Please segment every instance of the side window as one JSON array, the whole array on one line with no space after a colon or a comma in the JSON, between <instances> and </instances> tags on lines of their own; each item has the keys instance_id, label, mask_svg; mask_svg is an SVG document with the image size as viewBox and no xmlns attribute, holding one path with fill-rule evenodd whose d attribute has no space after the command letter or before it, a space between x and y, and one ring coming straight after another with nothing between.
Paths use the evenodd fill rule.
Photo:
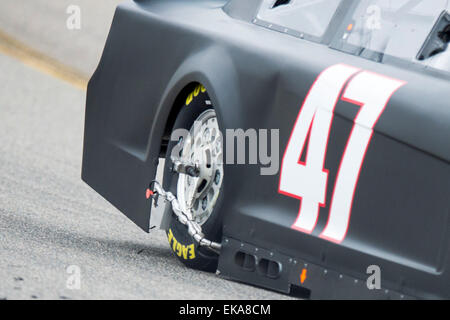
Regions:
<instances>
[{"instance_id":1,"label":"side window","mask_svg":"<svg viewBox=\"0 0 450 320\"><path fill-rule=\"evenodd\" d=\"M283 30L286 29L294 31L304 35L308 35L314 38L322 38L328 27L342 0L264 0L262 5L258 14L258 19L278 28Z\"/></svg>"},{"instance_id":2,"label":"side window","mask_svg":"<svg viewBox=\"0 0 450 320\"><path fill-rule=\"evenodd\" d=\"M420 51L417 58L425 65L434 68L450 72L450 50L449 46L450 40L450 13L446 11L441 14L441 15Z\"/></svg>"},{"instance_id":3,"label":"side window","mask_svg":"<svg viewBox=\"0 0 450 320\"><path fill-rule=\"evenodd\" d=\"M394 1L388 0L361 0L356 2L348 12L331 46L336 49L365 58L379 62L385 62L391 57L413 62L446 71L450 71L450 52L447 48L450 37L450 16L447 12L450 7L450 2L446 0L398 0Z\"/></svg>"}]
</instances>

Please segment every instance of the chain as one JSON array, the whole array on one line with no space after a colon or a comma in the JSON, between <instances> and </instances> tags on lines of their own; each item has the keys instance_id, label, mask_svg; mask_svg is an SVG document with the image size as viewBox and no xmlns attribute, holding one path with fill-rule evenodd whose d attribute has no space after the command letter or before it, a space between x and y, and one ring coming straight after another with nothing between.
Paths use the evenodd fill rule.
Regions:
<instances>
[{"instance_id":1,"label":"chain","mask_svg":"<svg viewBox=\"0 0 450 320\"><path fill-rule=\"evenodd\" d=\"M208 248L216 253L220 253L221 248L221 244L216 242L211 241L206 239L201 227L198 223L194 221L193 216L191 211L185 212L182 210L179 202L175 195L170 192L166 192L162 187L160 183L156 181L152 181L150 184L150 189L152 192L151 196L154 200L155 205L157 205L158 198L161 197L170 203L173 211L181 223L186 226L189 234L200 246Z\"/></svg>"}]
</instances>

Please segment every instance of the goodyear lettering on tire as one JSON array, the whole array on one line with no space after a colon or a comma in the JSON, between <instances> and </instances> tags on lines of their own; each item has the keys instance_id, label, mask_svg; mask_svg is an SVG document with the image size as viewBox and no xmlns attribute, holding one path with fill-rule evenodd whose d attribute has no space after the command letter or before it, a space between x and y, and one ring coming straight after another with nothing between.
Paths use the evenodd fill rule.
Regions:
<instances>
[{"instance_id":1,"label":"goodyear lettering on tire","mask_svg":"<svg viewBox=\"0 0 450 320\"><path fill-rule=\"evenodd\" d=\"M197 85L193 92L189 94L186 100L186 106L188 106L192 103L193 99L199 95L200 93L204 93L206 92L206 88L202 85Z\"/></svg>"}]
</instances>

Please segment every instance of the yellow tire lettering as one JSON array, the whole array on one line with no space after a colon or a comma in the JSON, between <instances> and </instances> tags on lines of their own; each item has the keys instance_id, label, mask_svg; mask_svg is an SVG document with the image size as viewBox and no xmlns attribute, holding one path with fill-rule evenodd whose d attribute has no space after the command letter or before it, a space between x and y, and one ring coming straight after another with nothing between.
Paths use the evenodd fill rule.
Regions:
<instances>
[{"instance_id":1,"label":"yellow tire lettering","mask_svg":"<svg viewBox=\"0 0 450 320\"><path fill-rule=\"evenodd\" d=\"M173 239L172 248L175 253L176 251L176 247L178 242L177 241L175 237Z\"/></svg>"},{"instance_id":2,"label":"yellow tire lettering","mask_svg":"<svg viewBox=\"0 0 450 320\"><path fill-rule=\"evenodd\" d=\"M195 259L195 248L194 244L192 244L188 246L190 250L190 254L189 259Z\"/></svg>"},{"instance_id":3,"label":"yellow tire lettering","mask_svg":"<svg viewBox=\"0 0 450 320\"><path fill-rule=\"evenodd\" d=\"M173 251L177 256L181 257L185 260L190 260L195 259L195 245L193 244L186 246L177 241L171 229L169 229L167 235L168 241Z\"/></svg>"},{"instance_id":4,"label":"yellow tire lettering","mask_svg":"<svg viewBox=\"0 0 450 320\"><path fill-rule=\"evenodd\" d=\"M188 248L187 246L183 246L183 257L186 261L188 258Z\"/></svg>"},{"instance_id":5,"label":"yellow tire lettering","mask_svg":"<svg viewBox=\"0 0 450 320\"><path fill-rule=\"evenodd\" d=\"M169 229L167 237L168 237L168 241L170 245L171 244L173 237L173 233L171 229Z\"/></svg>"},{"instance_id":6,"label":"yellow tire lettering","mask_svg":"<svg viewBox=\"0 0 450 320\"><path fill-rule=\"evenodd\" d=\"M186 100L186 106L189 106L192 102L194 98L195 97L196 97L201 93L199 92L204 93L206 92L206 88L202 85L198 85L194 90L193 92L189 94Z\"/></svg>"},{"instance_id":7,"label":"yellow tire lettering","mask_svg":"<svg viewBox=\"0 0 450 320\"><path fill-rule=\"evenodd\" d=\"M186 102L186 106L188 106L193 100L193 93L192 93L187 97Z\"/></svg>"},{"instance_id":8,"label":"yellow tire lettering","mask_svg":"<svg viewBox=\"0 0 450 320\"><path fill-rule=\"evenodd\" d=\"M200 91L200 85L196 87L193 93L196 98L199 94L200 92Z\"/></svg>"}]
</instances>

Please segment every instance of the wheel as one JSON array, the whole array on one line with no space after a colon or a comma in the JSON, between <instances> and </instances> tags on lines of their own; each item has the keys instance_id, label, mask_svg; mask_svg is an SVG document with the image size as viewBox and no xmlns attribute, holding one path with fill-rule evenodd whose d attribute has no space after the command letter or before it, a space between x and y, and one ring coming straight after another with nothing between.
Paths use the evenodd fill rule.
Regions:
<instances>
[{"instance_id":1,"label":"wheel","mask_svg":"<svg viewBox=\"0 0 450 320\"><path fill-rule=\"evenodd\" d=\"M176 119L172 132L181 129L188 133L185 138L181 138L177 141L170 141L168 146L164 172L164 188L176 195L183 210L191 208L194 219L201 227L206 239L220 243L222 232L222 218L220 212L222 196L222 186L224 174L222 158L223 158L223 141L215 111L211 104L210 99L204 87L200 85L187 97L185 104ZM213 272L217 270L218 255L207 248L200 247L188 233L186 227L178 221L177 217L172 213L172 218L166 231L169 243L176 257L188 267L204 271ZM199 170L199 177L192 177L185 174L179 174L173 171L172 156L196 164Z\"/></svg>"}]
</instances>

